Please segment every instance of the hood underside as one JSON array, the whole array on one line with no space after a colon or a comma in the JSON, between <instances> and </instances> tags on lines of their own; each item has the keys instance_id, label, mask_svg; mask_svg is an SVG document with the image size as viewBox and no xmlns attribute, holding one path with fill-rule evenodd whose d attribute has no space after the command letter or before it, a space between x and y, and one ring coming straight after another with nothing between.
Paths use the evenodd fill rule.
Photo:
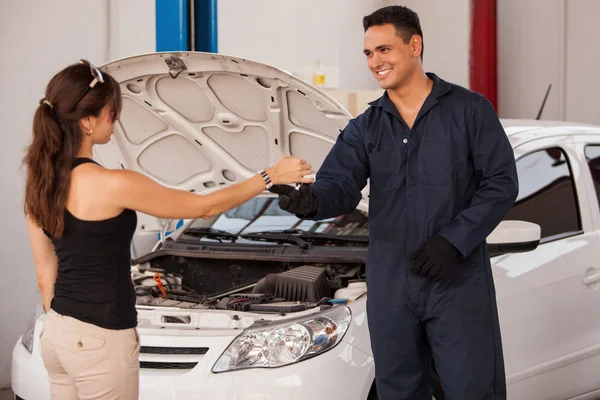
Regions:
<instances>
[{"instance_id":1,"label":"hood underside","mask_svg":"<svg viewBox=\"0 0 600 400\"><path fill-rule=\"evenodd\" d=\"M138 171L167 186L199 193L207 193L220 187L239 182L276 162L284 155L293 155L307 160L316 172L341 131L352 117L341 105L318 89L277 68L254 61L211 53L186 52L182 53L153 53L119 60L103 65L101 70L110 74L120 83L123 96L123 109L110 143L95 148L95 156L101 164L108 168L125 168ZM160 223L143 218L146 230L160 229Z\"/></svg>"}]
</instances>

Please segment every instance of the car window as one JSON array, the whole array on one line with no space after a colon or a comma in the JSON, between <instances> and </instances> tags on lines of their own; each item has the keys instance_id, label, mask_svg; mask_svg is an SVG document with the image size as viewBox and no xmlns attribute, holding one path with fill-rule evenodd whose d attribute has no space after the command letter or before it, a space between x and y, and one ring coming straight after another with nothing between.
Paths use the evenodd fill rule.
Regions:
<instances>
[{"instance_id":1,"label":"car window","mask_svg":"<svg viewBox=\"0 0 600 400\"><path fill-rule=\"evenodd\" d=\"M586 159L593 181L597 199L600 199L600 145L589 145L585 147L585 155Z\"/></svg>"},{"instance_id":2,"label":"car window","mask_svg":"<svg viewBox=\"0 0 600 400\"><path fill-rule=\"evenodd\" d=\"M541 226L541 240L548 241L553 239L558 235L564 235L579 232L581 228L577 196L569 161L564 151L558 147L554 147L527 154L516 161L519 181L519 193L515 203L504 219L509 220L521 220L535 223Z\"/></svg>"}]
</instances>

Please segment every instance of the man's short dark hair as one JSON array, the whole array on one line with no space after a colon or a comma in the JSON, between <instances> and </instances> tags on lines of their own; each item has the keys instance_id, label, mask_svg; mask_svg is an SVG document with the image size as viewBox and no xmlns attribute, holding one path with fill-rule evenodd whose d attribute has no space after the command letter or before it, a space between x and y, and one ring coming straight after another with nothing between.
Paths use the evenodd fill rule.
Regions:
<instances>
[{"instance_id":1,"label":"man's short dark hair","mask_svg":"<svg viewBox=\"0 0 600 400\"><path fill-rule=\"evenodd\" d=\"M415 34L421 36L423 42L423 36L418 14L412 10L404 6L393 5L381 8L368 15L363 18L363 25L365 32L372 26L378 26L386 24L391 24L395 27L397 35L401 37L407 45L409 42L411 37ZM423 60L424 47L424 43L423 43L421 53L421 60Z\"/></svg>"}]
</instances>

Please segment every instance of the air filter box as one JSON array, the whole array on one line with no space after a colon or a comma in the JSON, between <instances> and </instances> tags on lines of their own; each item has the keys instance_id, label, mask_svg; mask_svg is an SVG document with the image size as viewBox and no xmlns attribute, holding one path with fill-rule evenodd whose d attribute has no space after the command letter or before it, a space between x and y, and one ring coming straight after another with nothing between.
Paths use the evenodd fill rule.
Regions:
<instances>
[{"instance_id":1,"label":"air filter box","mask_svg":"<svg viewBox=\"0 0 600 400\"><path fill-rule=\"evenodd\" d=\"M331 297L330 289L327 282L324 268L312 266L302 266L279 274L276 284L275 291L275 297L280 298L284 298L289 301L312 302L317 302L325 297Z\"/></svg>"}]
</instances>

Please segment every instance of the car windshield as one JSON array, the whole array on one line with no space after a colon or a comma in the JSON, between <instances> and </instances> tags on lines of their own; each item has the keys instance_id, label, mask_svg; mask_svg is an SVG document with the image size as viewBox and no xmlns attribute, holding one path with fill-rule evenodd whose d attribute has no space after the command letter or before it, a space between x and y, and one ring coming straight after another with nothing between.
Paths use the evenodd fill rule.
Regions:
<instances>
[{"instance_id":1,"label":"car windshield","mask_svg":"<svg viewBox=\"0 0 600 400\"><path fill-rule=\"evenodd\" d=\"M324 234L331 236L357 236L368 237L368 217L367 213L357 209L346 215L319 221L300 219L294 215L280 209L277 197L257 197L240 206L208 220L198 219L192 222L188 229L209 228L234 234L247 234L259 232L282 231L290 230Z\"/></svg>"}]
</instances>

